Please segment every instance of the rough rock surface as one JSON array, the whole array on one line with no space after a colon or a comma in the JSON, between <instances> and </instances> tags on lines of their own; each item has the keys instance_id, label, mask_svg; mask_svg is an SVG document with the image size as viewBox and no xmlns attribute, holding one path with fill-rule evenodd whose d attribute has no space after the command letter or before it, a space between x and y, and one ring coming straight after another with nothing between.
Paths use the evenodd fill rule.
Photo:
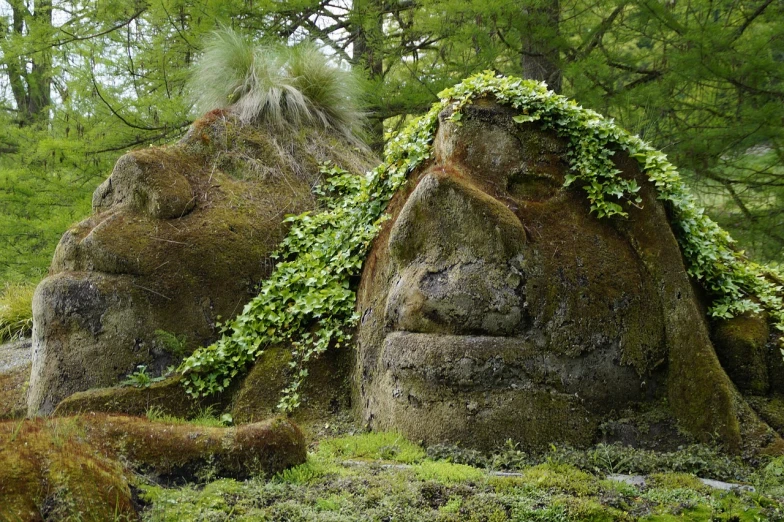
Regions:
<instances>
[{"instance_id":1,"label":"rough rock surface","mask_svg":"<svg viewBox=\"0 0 784 522\"><path fill-rule=\"evenodd\" d=\"M629 218L597 219L581 187L562 187L568 170L566 141L532 123L514 124L515 111L485 99L466 106L460 124L449 121L449 109L441 115L432 158L410 175L407 185L391 200L388 219L365 262L357 293L359 320L354 352L329 351L310 366L303 394L304 411L310 418L349 405L373 429L398 430L413 440L491 449L510 439L529 449L563 443L584 446L597 441L609 421L620 427L610 436L634 444L636 428L618 424L620 413L667 402L668 415L660 438L680 428L703 441L718 441L731 451L784 453L784 366L773 333L762 315L711 322L706 319L707 300L690 281L664 205L634 160L619 152L613 158L620 173L640 184L641 208L629 208ZM51 275L36 291L30 413L48 412L64 397L57 413L97 411L142 413L151 406L181 416L204 404L191 402L174 379L142 389L118 388L73 392L115 384L139 364L147 364L154 375L180 355L155 330L188 336L186 350L213 339L216 315L232 316L272 267L269 255L285 232L282 215L315 206L309 187L318 178L316 159L332 158L337 164L359 173L371 160L324 135L298 137L293 151L283 152L270 135L242 135L217 112L196 125L182 142L171 148L131 153L120 160L111 178L95 192L95 215L68 232L57 249ZM215 400L217 407L245 423L270 415L290 375L288 346L270 348L243 381ZM183 177L189 184L194 204L184 197Z\"/></svg>"},{"instance_id":2,"label":"rough rock surface","mask_svg":"<svg viewBox=\"0 0 784 522\"><path fill-rule=\"evenodd\" d=\"M31 367L31 341L27 338L0 345L0 419L22 417L26 412L26 395Z\"/></svg>"},{"instance_id":3,"label":"rough rock surface","mask_svg":"<svg viewBox=\"0 0 784 522\"><path fill-rule=\"evenodd\" d=\"M614 155L618 169L641 184L642 208L631 208L629 218L599 219L590 214L586 196L580 188L562 188L568 168L565 141L533 124L514 125L515 111L481 99L465 108L460 124L448 121L449 108L441 114L432 160L412 174L407 187L391 201L391 217L366 262L358 295L359 325L354 383L355 403L362 418L375 429L398 429L411 439L491 448L511 439L527 447L541 447L551 443L588 444L596 439L598 424L612 412L665 395L679 424L703 441L715 437L733 449L766 447L780 452L782 439L751 410L722 368L712 344L703 308L690 283L665 210L634 160L621 153ZM758 389L768 382L758 376L765 364L759 333L742 351L760 356L735 372L743 389Z\"/></svg>"},{"instance_id":4,"label":"rough rock surface","mask_svg":"<svg viewBox=\"0 0 784 522\"><path fill-rule=\"evenodd\" d=\"M319 178L319 164L328 160L352 172L363 172L373 164L370 154L325 132L307 129L275 135L251 126L244 126L217 110L194 124L187 136L174 146L133 151L119 159L110 177L94 192L92 216L68 230L56 249L49 276L38 286L34 299L33 361L27 412L32 415L50 413L64 397L91 388L112 386L144 364L149 375L160 375L168 365L177 364L184 354L215 339L217 319L235 316L255 293L257 283L269 275L275 263L270 256L288 230L282 216L315 208L316 202L310 188ZM170 342L178 337L186 342Z\"/></svg>"}]
</instances>

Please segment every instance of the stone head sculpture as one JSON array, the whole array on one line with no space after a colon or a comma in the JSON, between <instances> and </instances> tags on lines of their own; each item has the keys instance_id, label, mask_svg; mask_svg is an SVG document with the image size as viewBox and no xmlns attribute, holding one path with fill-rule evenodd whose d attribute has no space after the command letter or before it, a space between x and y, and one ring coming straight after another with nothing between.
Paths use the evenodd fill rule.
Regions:
<instances>
[{"instance_id":1,"label":"stone head sculpture","mask_svg":"<svg viewBox=\"0 0 784 522\"><path fill-rule=\"evenodd\" d=\"M96 190L93 199L94 214L65 233L56 250L49 275L38 288L34 303L34 364L29 395L29 413L49 412L69 394L91 388L115 385L142 364L150 375L160 375L168 365L177 364L185 353L173 353L166 332L188 343L178 349L187 351L215 340L217 320L232 318L255 293L257 284L271 273L274 263L270 256L286 233L283 216L317 208L311 189L319 181L319 164L328 160L359 174L371 166L370 154L335 134L314 128L303 129L297 136L270 132L243 124L230 113L217 111L198 121L177 145L132 151L119 159L110 177Z\"/></svg>"},{"instance_id":2,"label":"stone head sculpture","mask_svg":"<svg viewBox=\"0 0 784 522\"><path fill-rule=\"evenodd\" d=\"M366 260L358 295L357 359L354 380L354 398L360 417L374 429L399 429L411 439L487 448L496 447L510 439L527 447L545 447L552 442L585 445L596 440L599 423L631 405L665 399L681 426L703 440L715 438L733 448L766 447L771 451L782 451L781 439L743 399L782 391L781 356L764 316L749 314L732 320L708 320L705 295L689 276L665 205L636 160L619 148L610 155L620 177L641 187L627 217L596 218L584 189L564 183L571 174L569 140L538 122L517 122L522 111L491 96L475 96L454 119L455 102L440 112L429 159L419 166L389 205L389 219Z\"/></svg>"},{"instance_id":3,"label":"stone head sculpture","mask_svg":"<svg viewBox=\"0 0 784 522\"><path fill-rule=\"evenodd\" d=\"M188 86L197 110L203 115L177 144L133 151L119 159L110 177L94 192L93 215L67 231L58 245L48 276L39 287L34 300L33 365L28 402L29 413L48 413L66 396L85 389L115 385L142 364L149 375L158 375L196 347L215 341L217 320L227 320L238 314L275 266L271 256L287 233L283 217L318 208L312 188L319 183L321 164L328 162L360 175L375 163L369 151L352 133L361 119L355 108L357 84L352 74L332 64L313 44L305 43L295 47L254 45L230 30L215 32Z\"/></svg>"}]
</instances>

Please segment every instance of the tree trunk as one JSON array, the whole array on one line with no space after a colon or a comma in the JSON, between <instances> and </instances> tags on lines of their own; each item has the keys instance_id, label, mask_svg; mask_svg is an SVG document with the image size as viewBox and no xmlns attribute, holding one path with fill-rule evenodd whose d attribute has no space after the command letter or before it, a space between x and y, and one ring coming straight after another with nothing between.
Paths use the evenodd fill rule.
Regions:
<instances>
[{"instance_id":1,"label":"tree trunk","mask_svg":"<svg viewBox=\"0 0 784 522\"><path fill-rule=\"evenodd\" d=\"M20 48L13 48L10 53L6 51L6 68L18 115L19 126L35 124L47 124L51 102L52 68L51 48L52 18L52 0L37 0L31 13L21 0L11 0L10 3L12 10L11 36L24 41L24 49L32 48L36 50L32 56L28 56Z\"/></svg>"},{"instance_id":2,"label":"tree trunk","mask_svg":"<svg viewBox=\"0 0 784 522\"><path fill-rule=\"evenodd\" d=\"M48 122L49 116L49 107L51 103L52 63L51 51L47 44L41 45L45 50L38 51L32 57L32 64L31 71L28 76L28 90L29 100L27 108L27 117L33 122L42 124ZM34 42L50 42L52 27L52 0L36 0L30 30L30 34Z\"/></svg>"},{"instance_id":3,"label":"tree trunk","mask_svg":"<svg viewBox=\"0 0 784 522\"><path fill-rule=\"evenodd\" d=\"M382 6L380 0L356 0L353 5L351 29L353 45L353 66L364 68L372 85L381 83L383 76L383 29ZM370 110L367 141L375 152L381 152L384 146L383 133L383 118L373 111L373 106Z\"/></svg>"},{"instance_id":4,"label":"tree trunk","mask_svg":"<svg viewBox=\"0 0 784 522\"><path fill-rule=\"evenodd\" d=\"M521 36L522 42L520 60L523 78L545 81L551 90L560 93L562 86L562 74L560 66L559 45L558 47L560 12L559 0L537 0L534 4L523 7L524 29Z\"/></svg>"}]
</instances>

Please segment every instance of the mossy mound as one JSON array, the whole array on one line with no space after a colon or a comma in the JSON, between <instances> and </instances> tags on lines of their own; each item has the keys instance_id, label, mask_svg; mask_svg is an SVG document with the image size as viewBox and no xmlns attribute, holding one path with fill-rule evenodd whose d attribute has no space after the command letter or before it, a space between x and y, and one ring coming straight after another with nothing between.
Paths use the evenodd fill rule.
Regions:
<instances>
[{"instance_id":1,"label":"mossy mound","mask_svg":"<svg viewBox=\"0 0 784 522\"><path fill-rule=\"evenodd\" d=\"M119 159L110 177L96 190L93 199L94 214L65 233L56 250L48 278L41 283L34 298L34 355L28 407L29 414L50 413L66 396L92 388L114 386L143 364L150 375L158 376L196 348L213 342L218 336L217 323L236 315L256 293L258 283L270 275L276 261L270 257L288 230L283 216L316 209L319 203L311 190L321 177L319 165L328 161L353 173L363 173L375 163L369 151L326 130L307 127L271 130L242 123L227 113L215 111L194 123L187 135L175 145L132 151ZM165 339L185 339L174 352Z\"/></svg>"},{"instance_id":2,"label":"mossy mound","mask_svg":"<svg viewBox=\"0 0 784 522\"><path fill-rule=\"evenodd\" d=\"M301 406L291 414L295 420L310 423L320 419L327 419L334 413L347 410L350 406L350 375L353 362L353 352L347 347L329 350L323 357L316 358L308 362L305 367L309 375L299 392L301 396ZM253 422L258 419L264 419L274 415L279 411L277 407L283 392L292 380L293 370L289 363L292 359L290 346L280 345L268 349L261 355L245 378L233 398L230 410L235 422Z\"/></svg>"},{"instance_id":3,"label":"mossy mound","mask_svg":"<svg viewBox=\"0 0 784 522\"><path fill-rule=\"evenodd\" d=\"M73 417L47 420L0 422L0 520L34 521L79 519L92 522L111 520L136 520L137 516L132 500L130 488L131 475L126 467L97 449L85 437L85 429L82 421Z\"/></svg>"},{"instance_id":4,"label":"mossy mound","mask_svg":"<svg viewBox=\"0 0 784 522\"><path fill-rule=\"evenodd\" d=\"M771 387L768 373L768 343L771 334L766 315L747 313L741 316L726 320L716 321L713 328L713 339L717 354L723 366L734 383L741 391L756 395L766 395Z\"/></svg>"},{"instance_id":5,"label":"mossy mound","mask_svg":"<svg viewBox=\"0 0 784 522\"><path fill-rule=\"evenodd\" d=\"M278 404L284 389L290 384L293 371L290 365L291 351L287 345L280 345L267 349L255 363L247 375L222 393L195 398L187 394L179 374L145 387L123 386L93 389L71 395L59 403L53 414L61 416L92 412L99 413L112 413L143 416L151 410L162 414L186 418L192 418L209 409L216 412L229 412L236 423L252 423L278 415ZM326 419L336 412L349 410L350 404L350 374L353 363L353 353L348 349L333 349L324 357L314 359L306 366L311 376L300 391L302 405L292 414L295 420L311 423L319 419Z\"/></svg>"},{"instance_id":6,"label":"mossy mound","mask_svg":"<svg viewBox=\"0 0 784 522\"><path fill-rule=\"evenodd\" d=\"M133 417L90 415L0 423L0 521L77 520L101 522L108 520L134 520L138 518L137 507L131 493L131 485L135 484L135 472L143 471L164 479L179 481L191 478L202 472L214 477L246 478L252 474L274 474L305 461L306 455L305 443L301 432L293 423L280 419L234 428L203 427L186 424L159 423Z\"/></svg>"},{"instance_id":7,"label":"mossy mound","mask_svg":"<svg viewBox=\"0 0 784 522\"><path fill-rule=\"evenodd\" d=\"M272 475L304 461L306 457L306 447L302 431L292 422L281 418L230 428L200 426L187 423L173 424L122 416L94 416L84 423L87 438L108 455L114 455L125 459L138 469L151 472L165 480L182 481L196 477L206 467L213 476L243 479L255 474Z\"/></svg>"}]
</instances>

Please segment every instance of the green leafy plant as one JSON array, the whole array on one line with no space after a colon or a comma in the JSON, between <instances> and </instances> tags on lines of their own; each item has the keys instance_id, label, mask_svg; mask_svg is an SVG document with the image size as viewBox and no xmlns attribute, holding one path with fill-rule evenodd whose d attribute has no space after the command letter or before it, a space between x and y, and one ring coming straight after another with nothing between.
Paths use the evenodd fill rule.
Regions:
<instances>
[{"instance_id":1,"label":"green leafy plant","mask_svg":"<svg viewBox=\"0 0 784 522\"><path fill-rule=\"evenodd\" d=\"M196 351L180 367L189 393L197 395L221 391L270 344L291 342L294 376L278 405L286 412L298 407L300 386L307 373L304 364L331 346L340 347L350 339L347 329L356 324L355 296L350 277L358 275L367 251L385 219L384 210L394 194L405 183L407 176L432 154L432 143L440 112L450 106L453 121L459 122L462 108L475 99L489 96L521 112L514 120L520 124L536 121L568 140L571 172L565 183L585 190L592 210L600 218L627 215L623 205L639 205L639 186L632 180L623 179L611 160L616 150L624 150L636 159L672 212L673 226L687 265L688 273L704 287L713 300L709 313L715 317L727 318L749 311L767 311L777 329L784 331L781 275L769 268L753 263L733 247L733 239L699 208L675 169L662 154L636 136L632 136L602 116L548 90L541 82L497 75L489 71L471 77L439 94L441 101L388 141L383 162L365 177L353 176L335 167L323 167L324 183L317 189L326 209L321 213L304 213L287 219L292 225L278 252L279 265L258 294L235 319L228 323L225 335L213 345Z\"/></svg>"},{"instance_id":2,"label":"green leafy plant","mask_svg":"<svg viewBox=\"0 0 784 522\"><path fill-rule=\"evenodd\" d=\"M183 334L179 335L160 329L154 332L158 341L162 344L164 349L177 357L183 357L186 355L187 341L187 337Z\"/></svg>"},{"instance_id":3,"label":"green leafy plant","mask_svg":"<svg viewBox=\"0 0 784 522\"><path fill-rule=\"evenodd\" d=\"M147 365L138 365L136 371L129 374L125 380L120 383L123 385L127 385L142 388L147 388L156 382L159 382L165 379L165 375L154 377L147 373Z\"/></svg>"},{"instance_id":4,"label":"green leafy plant","mask_svg":"<svg viewBox=\"0 0 784 522\"><path fill-rule=\"evenodd\" d=\"M358 76L351 71L340 67L323 54L313 42L305 41L293 47L275 43L252 44L246 36L227 28L215 32L205 46L204 54L195 67L188 85L196 110L202 113L217 109L225 109L234 113L244 122L262 122L276 127L314 123L333 128L349 136L361 129L363 116L356 106L361 89Z\"/></svg>"},{"instance_id":5,"label":"green leafy plant","mask_svg":"<svg viewBox=\"0 0 784 522\"><path fill-rule=\"evenodd\" d=\"M0 294L0 341L13 340L31 335L33 325L32 308L32 301L36 285L19 283L17 284L7 284Z\"/></svg>"}]
</instances>

